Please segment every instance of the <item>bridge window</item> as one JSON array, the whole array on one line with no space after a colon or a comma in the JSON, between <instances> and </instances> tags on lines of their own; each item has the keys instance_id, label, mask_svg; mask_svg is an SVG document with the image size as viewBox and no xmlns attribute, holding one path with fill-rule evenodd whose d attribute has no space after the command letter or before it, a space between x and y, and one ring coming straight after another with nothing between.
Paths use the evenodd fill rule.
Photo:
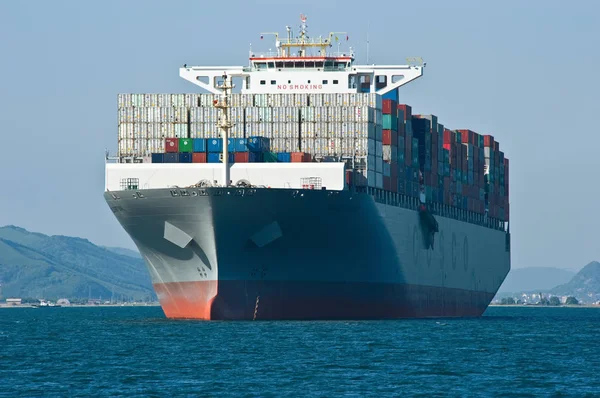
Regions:
<instances>
[{"instance_id":1,"label":"bridge window","mask_svg":"<svg viewBox=\"0 0 600 398\"><path fill-rule=\"evenodd\" d=\"M268 68L273 68L275 67L275 63L273 62L269 62L268 64Z\"/></svg>"},{"instance_id":2,"label":"bridge window","mask_svg":"<svg viewBox=\"0 0 600 398\"><path fill-rule=\"evenodd\" d=\"M256 64L255 62L255 67L259 70L263 70L267 68L267 66L266 62L257 62Z\"/></svg>"},{"instance_id":3,"label":"bridge window","mask_svg":"<svg viewBox=\"0 0 600 398\"><path fill-rule=\"evenodd\" d=\"M320 68L324 67L323 66L323 62L316 62L315 65L315 67Z\"/></svg>"},{"instance_id":4,"label":"bridge window","mask_svg":"<svg viewBox=\"0 0 600 398\"><path fill-rule=\"evenodd\" d=\"M282 62L276 62L276 67L279 68L283 68L284 63Z\"/></svg>"},{"instance_id":5,"label":"bridge window","mask_svg":"<svg viewBox=\"0 0 600 398\"><path fill-rule=\"evenodd\" d=\"M294 66L294 62L284 62L284 67L287 68L293 68Z\"/></svg>"},{"instance_id":6,"label":"bridge window","mask_svg":"<svg viewBox=\"0 0 600 398\"><path fill-rule=\"evenodd\" d=\"M307 61L309 62L305 62L305 67L308 68L315 68L315 62L313 61Z\"/></svg>"},{"instance_id":7,"label":"bridge window","mask_svg":"<svg viewBox=\"0 0 600 398\"><path fill-rule=\"evenodd\" d=\"M295 62L294 66L296 67L294 68L304 68L304 62L302 61L299 61Z\"/></svg>"}]
</instances>

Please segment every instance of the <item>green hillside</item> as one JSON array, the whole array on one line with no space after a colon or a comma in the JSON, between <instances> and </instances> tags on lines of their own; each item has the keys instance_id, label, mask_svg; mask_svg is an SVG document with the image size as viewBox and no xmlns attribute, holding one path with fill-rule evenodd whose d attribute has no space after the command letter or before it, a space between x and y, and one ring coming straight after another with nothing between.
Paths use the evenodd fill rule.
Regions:
<instances>
[{"instance_id":1,"label":"green hillside","mask_svg":"<svg viewBox=\"0 0 600 398\"><path fill-rule=\"evenodd\" d=\"M132 251L123 251L113 248L109 249L97 246L85 239L62 236L49 236L37 233L33 233L19 227L8 226L0 228L0 280L3 297L42 298L46 299L71 298L100 298L104 299L117 298L143 300L154 296L148 273L142 259Z\"/></svg>"},{"instance_id":2,"label":"green hillside","mask_svg":"<svg viewBox=\"0 0 600 398\"><path fill-rule=\"evenodd\" d=\"M600 263L595 260L584 267L567 283L557 286L550 291L552 294L559 295L569 295L574 296L581 300L588 302L594 302L600 299Z\"/></svg>"}]
</instances>

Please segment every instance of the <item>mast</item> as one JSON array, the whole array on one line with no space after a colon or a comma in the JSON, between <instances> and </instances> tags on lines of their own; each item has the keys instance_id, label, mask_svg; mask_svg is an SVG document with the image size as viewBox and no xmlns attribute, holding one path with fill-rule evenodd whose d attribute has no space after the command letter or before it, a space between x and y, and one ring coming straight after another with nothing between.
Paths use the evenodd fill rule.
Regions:
<instances>
[{"instance_id":1,"label":"mast","mask_svg":"<svg viewBox=\"0 0 600 398\"><path fill-rule=\"evenodd\" d=\"M226 187L230 185L230 174L228 158L228 145L229 131L233 126L229 118L230 98L231 90L234 86L230 81L230 77L224 72L222 76L223 80L220 85L217 86L218 89L222 90L220 99L214 101L214 106L221 110L219 121L217 124L221 131L223 143L222 161L223 165L222 176L222 186Z\"/></svg>"}]
</instances>

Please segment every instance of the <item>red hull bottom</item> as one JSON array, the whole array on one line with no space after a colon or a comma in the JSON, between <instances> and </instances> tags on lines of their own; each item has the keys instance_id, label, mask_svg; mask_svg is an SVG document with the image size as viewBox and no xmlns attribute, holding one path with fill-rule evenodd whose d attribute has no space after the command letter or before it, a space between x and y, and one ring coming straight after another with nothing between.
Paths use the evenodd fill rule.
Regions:
<instances>
[{"instance_id":1,"label":"red hull bottom","mask_svg":"<svg viewBox=\"0 0 600 398\"><path fill-rule=\"evenodd\" d=\"M202 281L198 282L164 283L154 285L165 315L173 319L234 320L320 320L347 319L387 319L433 317L474 317L482 315L493 297L492 293L438 287L402 284L367 283L299 282L257 281Z\"/></svg>"}]
</instances>

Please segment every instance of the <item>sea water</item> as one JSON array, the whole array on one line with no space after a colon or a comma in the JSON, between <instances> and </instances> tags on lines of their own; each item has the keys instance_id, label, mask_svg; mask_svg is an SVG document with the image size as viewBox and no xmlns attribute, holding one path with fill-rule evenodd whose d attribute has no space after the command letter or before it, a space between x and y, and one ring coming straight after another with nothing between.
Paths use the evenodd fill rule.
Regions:
<instances>
[{"instance_id":1,"label":"sea water","mask_svg":"<svg viewBox=\"0 0 600 398\"><path fill-rule=\"evenodd\" d=\"M383 321L208 322L200 321L176 321L165 319L160 307L104 307L98 308L0 309L0 396L159 396L344 396L406 395L439 396L600 396L600 308L520 308L492 307L479 319L438 319Z\"/></svg>"}]
</instances>

